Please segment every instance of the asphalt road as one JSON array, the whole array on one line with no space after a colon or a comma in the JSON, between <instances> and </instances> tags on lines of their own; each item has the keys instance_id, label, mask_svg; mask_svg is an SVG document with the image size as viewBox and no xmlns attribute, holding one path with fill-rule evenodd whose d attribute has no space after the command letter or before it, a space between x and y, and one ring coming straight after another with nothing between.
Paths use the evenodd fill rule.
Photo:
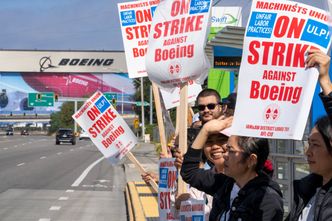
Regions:
<instances>
[{"instance_id":1,"label":"asphalt road","mask_svg":"<svg viewBox=\"0 0 332 221\"><path fill-rule=\"evenodd\" d=\"M112 166L89 140L78 141L76 145L67 144L55 145L55 138L44 136L25 136L15 135L13 136L0 136L0 220L5 221L22 220L26 221L75 220L116 220L123 221L127 220L126 205L123 191L127 180L124 168L132 167L132 163L125 159L121 165ZM152 165L156 162L150 149L147 153L143 148L137 148L137 158L146 165ZM136 172L131 172L137 176Z\"/></svg>"}]
</instances>

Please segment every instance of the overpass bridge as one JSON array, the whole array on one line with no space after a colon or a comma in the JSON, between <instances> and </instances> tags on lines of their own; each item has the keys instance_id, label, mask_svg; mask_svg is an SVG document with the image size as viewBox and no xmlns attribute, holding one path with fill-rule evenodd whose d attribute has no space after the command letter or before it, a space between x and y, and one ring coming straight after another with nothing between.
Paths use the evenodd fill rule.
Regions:
<instances>
[{"instance_id":1,"label":"overpass bridge","mask_svg":"<svg viewBox=\"0 0 332 221\"><path fill-rule=\"evenodd\" d=\"M25 122L34 122L49 123L51 119L49 114L27 114L23 115L23 114L18 115L14 115L0 114L0 122L2 123L6 123Z\"/></svg>"}]
</instances>

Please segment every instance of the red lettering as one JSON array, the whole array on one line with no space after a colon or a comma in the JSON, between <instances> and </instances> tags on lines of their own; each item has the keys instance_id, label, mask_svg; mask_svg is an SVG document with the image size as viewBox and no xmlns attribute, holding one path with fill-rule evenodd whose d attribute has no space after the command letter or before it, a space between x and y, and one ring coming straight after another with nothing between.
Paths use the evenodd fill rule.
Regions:
<instances>
[{"instance_id":1,"label":"red lettering","mask_svg":"<svg viewBox=\"0 0 332 221\"><path fill-rule=\"evenodd\" d=\"M174 17L180 14L181 15L187 13L188 13L189 6L189 2L185 0L181 0L181 2L178 0L174 1L173 1L171 9L171 16Z\"/></svg>"},{"instance_id":2,"label":"red lettering","mask_svg":"<svg viewBox=\"0 0 332 221\"><path fill-rule=\"evenodd\" d=\"M145 9L147 10L140 10L136 11L136 19L137 23L147 22L152 21L152 14L150 9Z\"/></svg>"},{"instance_id":3,"label":"red lettering","mask_svg":"<svg viewBox=\"0 0 332 221\"><path fill-rule=\"evenodd\" d=\"M294 17L290 22L290 18L286 16L281 16L277 19L274 31L274 36L278 38L279 38L283 37L287 35L287 38L295 38L299 39L303 29L305 22L305 20L303 19L298 20L298 18Z\"/></svg>"},{"instance_id":4,"label":"red lettering","mask_svg":"<svg viewBox=\"0 0 332 221\"><path fill-rule=\"evenodd\" d=\"M303 29L304 23L305 25L305 21L306 20L302 19L299 21L298 22L298 18L294 17L292 20L291 24L289 28L289 31L287 35L287 38L294 38L299 39Z\"/></svg>"},{"instance_id":5,"label":"red lettering","mask_svg":"<svg viewBox=\"0 0 332 221\"><path fill-rule=\"evenodd\" d=\"M88 132L89 130L89 132L92 136L94 139L97 135L97 133L93 130L92 126L91 128L89 128Z\"/></svg>"},{"instance_id":6,"label":"red lettering","mask_svg":"<svg viewBox=\"0 0 332 221\"><path fill-rule=\"evenodd\" d=\"M171 203L170 196L170 192L160 192L159 197L159 204L161 209L170 209L170 201Z\"/></svg>"},{"instance_id":7,"label":"red lettering","mask_svg":"<svg viewBox=\"0 0 332 221\"><path fill-rule=\"evenodd\" d=\"M133 48L133 56L136 57L141 57L145 56L146 52L147 52L147 48Z\"/></svg>"},{"instance_id":8,"label":"red lettering","mask_svg":"<svg viewBox=\"0 0 332 221\"><path fill-rule=\"evenodd\" d=\"M301 44L297 44L289 43L291 44L286 44L282 42L262 42L260 46L260 41L252 41L249 45L249 54L247 59L249 64L257 64L261 61L261 65L273 65L278 66L276 65L282 66L286 63L286 66L297 67L305 67L305 53L310 45ZM272 48L272 54L270 54L270 48Z\"/></svg>"},{"instance_id":9,"label":"red lettering","mask_svg":"<svg viewBox=\"0 0 332 221\"><path fill-rule=\"evenodd\" d=\"M143 38L148 38L151 26L150 24L148 25L143 25L139 26L127 27L125 30L126 34L126 38L129 40Z\"/></svg>"},{"instance_id":10,"label":"red lettering","mask_svg":"<svg viewBox=\"0 0 332 221\"><path fill-rule=\"evenodd\" d=\"M274 34L275 37L280 38L284 36L286 35L284 34L286 34L289 22L289 17L285 16L280 16L277 20L275 25Z\"/></svg>"},{"instance_id":11,"label":"red lettering","mask_svg":"<svg viewBox=\"0 0 332 221\"><path fill-rule=\"evenodd\" d=\"M157 39L161 36L162 32L163 23L157 23L154 28L154 32L153 37L155 39Z\"/></svg>"},{"instance_id":12,"label":"red lettering","mask_svg":"<svg viewBox=\"0 0 332 221\"><path fill-rule=\"evenodd\" d=\"M249 52L253 55L249 55L248 58L248 63L251 64L257 64L259 60L259 55L258 51L254 48L258 47L259 49L260 45L260 42L258 41L251 41L249 45Z\"/></svg>"},{"instance_id":13,"label":"red lettering","mask_svg":"<svg viewBox=\"0 0 332 221\"><path fill-rule=\"evenodd\" d=\"M102 142L102 143L106 149L107 148L108 148L109 145L108 144L104 139Z\"/></svg>"},{"instance_id":14,"label":"red lettering","mask_svg":"<svg viewBox=\"0 0 332 221\"><path fill-rule=\"evenodd\" d=\"M165 37L189 32L193 32L202 30L202 27L204 15L199 15L195 16L185 17L179 19L175 19L170 21L165 21L161 23L155 24L154 29L153 38L157 39L162 36Z\"/></svg>"},{"instance_id":15,"label":"red lettering","mask_svg":"<svg viewBox=\"0 0 332 221\"><path fill-rule=\"evenodd\" d=\"M176 171L169 171L168 174L168 188L171 189L175 187L176 175Z\"/></svg>"},{"instance_id":16,"label":"red lettering","mask_svg":"<svg viewBox=\"0 0 332 221\"><path fill-rule=\"evenodd\" d=\"M192 44L190 45L183 45L185 46L176 45L176 48L164 49L159 48L155 50L155 62L158 62L162 60L166 61L167 60L173 60L173 59L185 57L190 58L194 56L194 45Z\"/></svg>"},{"instance_id":17,"label":"red lettering","mask_svg":"<svg viewBox=\"0 0 332 221\"><path fill-rule=\"evenodd\" d=\"M269 51L271 46L272 48L273 42L262 42L262 46L264 47L263 55L263 59L262 64L266 65L268 63L269 55Z\"/></svg>"},{"instance_id":18,"label":"red lettering","mask_svg":"<svg viewBox=\"0 0 332 221\"><path fill-rule=\"evenodd\" d=\"M274 101L274 100L290 102L294 104L298 103L301 97L302 89L302 87L285 86L285 83L281 83L281 85L280 86L276 85L271 86L266 84L261 85L259 81L252 81L250 91L250 95L248 96L252 99L256 99L260 98L260 99L264 100L268 99Z\"/></svg>"},{"instance_id":19,"label":"red lettering","mask_svg":"<svg viewBox=\"0 0 332 221\"><path fill-rule=\"evenodd\" d=\"M294 54L293 67L304 67L305 61L305 53L307 50L309 46L307 45L301 45L297 44L295 47Z\"/></svg>"},{"instance_id":20,"label":"red lettering","mask_svg":"<svg viewBox=\"0 0 332 221\"><path fill-rule=\"evenodd\" d=\"M87 110L87 114L90 119L91 121L92 119L92 121L96 119L97 116L101 113L97 107L95 106L93 106L88 112Z\"/></svg>"},{"instance_id":21,"label":"red lettering","mask_svg":"<svg viewBox=\"0 0 332 221\"><path fill-rule=\"evenodd\" d=\"M272 65L277 65L282 66L284 61L284 54L286 47L286 45L285 44L280 42L276 42L274 47L272 59ZM279 59L279 63L278 61Z\"/></svg>"}]
</instances>

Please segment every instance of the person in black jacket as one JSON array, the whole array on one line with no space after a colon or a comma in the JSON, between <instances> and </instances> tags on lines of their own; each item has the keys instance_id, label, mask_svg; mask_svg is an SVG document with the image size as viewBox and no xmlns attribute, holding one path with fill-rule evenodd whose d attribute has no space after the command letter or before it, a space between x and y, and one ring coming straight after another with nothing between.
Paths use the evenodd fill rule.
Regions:
<instances>
[{"instance_id":1,"label":"person in black jacket","mask_svg":"<svg viewBox=\"0 0 332 221\"><path fill-rule=\"evenodd\" d=\"M213 206L210 215L209 221L224 220L230 221L237 220L247 221L254 220L252 221L269 220L278 221L283 219L283 207L282 194L278 184L271 180L271 177L261 171L269 153L269 146L266 139L255 138L251 137L231 136L228 141L226 151L223 156L225 160L224 165L224 174L220 173L217 174L202 170L198 167L198 163L201 159L202 149L209 135L216 133L230 126L232 121L229 118L221 117L219 119L210 121L206 123L185 155L181 171L181 175L184 181L191 184L194 187L209 194L214 196Z\"/></svg>"},{"instance_id":2,"label":"person in black jacket","mask_svg":"<svg viewBox=\"0 0 332 221\"><path fill-rule=\"evenodd\" d=\"M288 220L306 220L319 221L332 220L332 145L332 130L331 123L328 116L325 116L318 119L315 126L312 130L308 140L309 142L309 147L305 152L311 173L311 174L303 178L304 179L294 181L294 205L287 219Z\"/></svg>"}]
</instances>

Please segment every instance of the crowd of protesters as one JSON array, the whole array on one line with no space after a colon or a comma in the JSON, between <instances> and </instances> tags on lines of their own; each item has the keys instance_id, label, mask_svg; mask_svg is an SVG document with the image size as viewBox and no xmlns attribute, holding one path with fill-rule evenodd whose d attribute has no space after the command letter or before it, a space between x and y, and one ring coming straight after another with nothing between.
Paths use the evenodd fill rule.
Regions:
<instances>
[{"instance_id":1,"label":"crowd of protesters","mask_svg":"<svg viewBox=\"0 0 332 221\"><path fill-rule=\"evenodd\" d=\"M183 179L190 187L195 188L208 196L206 214L210 221L253 220L269 220L278 221L284 219L283 198L279 185L272 180L273 172L273 166L269 158L269 143L267 139L232 135L229 130L231 126L236 102L236 93L231 93L226 99L221 99L217 91L210 89L203 89L197 98L196 105L198 116L191 127L188 139L188 150L184 155L177 149L173 150L172 155L175 159L175 165L181 169L181 175ZM293 185L294 191L294 200L293 205L286 219L291 221L314 220L332 220L332 130L331 126L332 118L332 85L329 75L330 57L318 50L309 50L305 68L317 68L319 72L318 80L323 92L319 94L325 108L327 115L318 119L311 132L308 141L309 145L305 152L310 171L309 175L299 180L295 180ZM151 179L158 181L157 176L151 173L142 174L142 179L147 182ZM195 198L193 193L185 196L178 196L178 203L191 197ZM171 148L177 147L172 143Z\"/></svg>"}]
</instances>

